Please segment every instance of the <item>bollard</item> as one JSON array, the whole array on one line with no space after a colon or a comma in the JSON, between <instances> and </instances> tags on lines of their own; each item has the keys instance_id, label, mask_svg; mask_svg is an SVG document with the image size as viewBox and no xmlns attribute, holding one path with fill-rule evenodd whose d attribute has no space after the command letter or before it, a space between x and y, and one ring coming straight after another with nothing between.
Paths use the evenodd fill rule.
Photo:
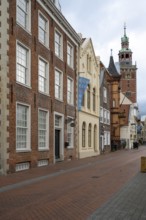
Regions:
<instances>
[{"instance_id":1,"label":"bollard","mask_svg":"<svg viewBox=\"0 0 146 220\"><path fill-rule=\"evenodd\" d=\"M141 172L146 172L146 157L141 157Z\"/></svg>"}]
</instances>

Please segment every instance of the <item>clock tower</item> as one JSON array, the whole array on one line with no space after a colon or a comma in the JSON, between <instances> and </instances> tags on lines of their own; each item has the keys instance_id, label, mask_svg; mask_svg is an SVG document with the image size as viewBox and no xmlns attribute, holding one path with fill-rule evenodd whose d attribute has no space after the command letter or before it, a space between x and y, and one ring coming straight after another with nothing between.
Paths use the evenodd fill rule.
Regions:
<instances>
[{"instance_id":1,"label":"clock tower","mask_svg":"<svg viewBox=\"0 0 146 220\"><path fill-rule=\"evenodd\" d=\"M126 34L126 25L124 25L124 35L121 39L121 51L120 49L118 56L119 54L119 61L121 77L120 83L121 91L124 95L134 103L138 102L137 101L137 85L136 74L137 70L136 63L134 66L132 63L132 52L130 48L129 47L129 39Z\"/></svg>"}]
</instances>

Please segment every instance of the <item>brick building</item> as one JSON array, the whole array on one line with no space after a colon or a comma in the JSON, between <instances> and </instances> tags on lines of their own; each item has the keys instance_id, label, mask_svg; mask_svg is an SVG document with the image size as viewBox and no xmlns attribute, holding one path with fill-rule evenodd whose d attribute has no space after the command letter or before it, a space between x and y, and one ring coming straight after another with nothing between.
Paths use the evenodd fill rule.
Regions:
<instances>
[{"instance_id":1,"label":"brick building","mask_svg":"<svg viewBox=\"0 0 146 220\"><path fill-rule=\"evenodd\" d=\"M76 141L75 137L76 127L70 126L76 118L76 98L77 64L78 47L81 39L64 17L59 9L55 5L55 1L41 0L6 0L0 2L0 28L1 32L0 41L0 135L0 173L4 174L39 166L46 165L62 160L70 159L76 157Z\"/></svg>"},{"instance_id":2,"label":"brick building","mask_svg":"<svg viewBox=\"0 0 146 220\"><path fill-rule=\"evenodd\" d=\"M109 83L110 79L112 78L107 68L106 69L104 65L101 61L100 63L100 130L100 153L112 151L111 150L111 122L110 118L111 106L111 89Z\"/></svg>"}]
</instances>

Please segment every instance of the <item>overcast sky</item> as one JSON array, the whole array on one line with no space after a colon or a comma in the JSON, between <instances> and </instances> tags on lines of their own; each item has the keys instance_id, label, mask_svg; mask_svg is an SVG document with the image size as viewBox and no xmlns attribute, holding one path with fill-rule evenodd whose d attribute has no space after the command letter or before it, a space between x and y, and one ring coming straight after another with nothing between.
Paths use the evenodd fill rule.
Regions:
<instances>
[{"instance_id":1,"label":"overcast sky","mask_svg":"<svg viewBox=\"0 0 146 220\"><path fill-rule=\"evenodd\" d=\"M113 53L114 61L117 62L118 60L118 53L121 48L121 38L124 34L124 23L126 23L126 33L129 38L129 47L133 53L133 65L136 62L138 70L137 71L137 96L140 112L142 114L146 114L146 0L82 0L60 0L61 7L61 11L68 21L70 23L77 33L82 33L83 37L91 38L93 43L94 48L96 55L100 57L105 66L108 67L110 54L111 54L110 50L113 49Z\"/></svg>"}]
</instances>

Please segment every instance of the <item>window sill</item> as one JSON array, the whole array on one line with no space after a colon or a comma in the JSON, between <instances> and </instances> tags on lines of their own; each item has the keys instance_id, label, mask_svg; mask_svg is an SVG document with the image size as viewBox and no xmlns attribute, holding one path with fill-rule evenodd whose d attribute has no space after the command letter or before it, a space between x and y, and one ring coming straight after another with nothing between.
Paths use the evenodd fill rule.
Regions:
<instances>
[{"instance_id":1,"label":"window sill","mask_svg":"<svg viewBox=\"0 0 146 220\"><path fill-rule=\"evenodd\" d=\"M39 153L40 152L49 151L49 148L42 149L38 148Z\"/></svg>"},{"instance_id":2,"label":"window sill","mask_svg":"<svg viewBox=\"0 0 146 220\"><path fill-rule=\"evenodd\" d=\"M16 150L16 153L27 153L31 152L31 149L23 149L19 150Z\"/></svg>"}]
</instances>

